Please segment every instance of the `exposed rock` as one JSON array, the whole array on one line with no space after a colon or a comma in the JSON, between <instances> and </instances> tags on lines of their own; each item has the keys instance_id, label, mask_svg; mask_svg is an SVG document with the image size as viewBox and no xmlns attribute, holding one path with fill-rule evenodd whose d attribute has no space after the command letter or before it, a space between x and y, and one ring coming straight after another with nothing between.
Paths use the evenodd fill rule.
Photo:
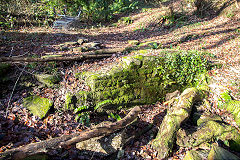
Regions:
<instances>
[{"instance_id":1,"label":"exposed rock","mask_svg":"<svg viewBox=\"0 0 240 160\"><path fill-rule=\"evenodd\" d=\"M85 52L93 50L96 50L101 48L101 43L97 42L90 42L86 43L83 43L81 47L77 47L73 48L73 52Z\"/></svg>"},{"instance_id":2,"label":"exposed rock","mask_svg":"<svg viewBox=\"0 0 240 160\"><path fill-rule=\"evenodd\" d=\"M167 93L165 97L165 100L168 101L179 96L180 95L180 91L178 90L175 91L171 93Z\"/></svg>"},{"instance_id":3,"label":"exposed rock","mask_svg":"<svg viewBox=\"0 0 240 160\"><path fill-rule=\"evenodd\" d=\"M46 98L42 98L38 96L32 96L25 98L23 101L23 106L30 110L30 112L34 115L39 117L40 118L44 118L53 104L54 103L50 100Z\"/></svg>"},{"instance_id":4,"label":"exposed rock","mask_svg":"<svg viewBox=\"0 0 240 160\"><path fill-rule=\"evenodd\" d=\"M187 151L185 156L183 160L202 160L202 159L201 155L200 157L197 151L191 150L192 151Z\"/></svg>"},{"instance_id":5,"label":"exposed rock","mask_svg":"<svg viewBox=\"0 0 240 160\"><path fill-rule=\"evenodd\" d=\"M209 121L204 123L203 124L203 125L193 130L193 128L192 128L188 130L184 130L180 129L177 133L177 143L179 146L186 147L194 147L199 146L207 142L211 142L212 139L218 139L224 141L228 141L229 143L230 148L236 151L240 151L240 134L239 134L237 129L231 126L224 123L213 121Z\"/></svg>"},{"instance_id":6,"label":"exposed rock","mask_svg":"<svg viewBox=\"0 0 240 160\"><path fill-rule=\"evenodd\" d=\"M200 95L199 91L195 88L189 88L185 90L184 91L180 96L176 106L169 110L168 111L162 122L156 138L153 142L152 145L153 148L158 151L158 157L159 159L163 159L168 157L172 151L173 145L175 141L176 135L176 133L180 127L181 123L185 121L189 118L192 108L193 103L198 100L199 100Z\"/></svg>"},{"instance_id":7,"label":"exposed rock","mask_svg":"<svg viewBox=\"0 0 240 160\"><path fill-rule=\"evenodd\" d=\"M71 42L66 42L59 45L61 50L64 51L68 50L73 46L79 45L78 44L78 42L71 41L73 42L69 41Z\"/></svg>"},{"instance_id":8,"label":"exposed rock","mask_svg":"<svg viewBox=\"0 0 240 160\"><path fill-rule=\"evenodd\" d=\"M112 134L108 136L100 137L93 138L82 142L77 143L76 146L77 149L81 150L80 154L87 155L91 154L92 157L92 152L95 152L95 155L100 156L107 156L116 152L121 149L126 142L129 137L130 136L127 136L124 130L123 131L117 132ZM100 126L110 123L107 121L105 122L103 122L96 126Z\"/></svg>"},{"instance_id":9,"label":"exposed rock","mask_svg":"<svg viewBox=\"0 0 240 160\"><path fill-rule=\"evenodd\" d=\"M195 112L193 114L192 121L195 125L199 126L204 123L210 121L217 121L222 122L222 120L220 116L212 114L208 114L204 112L205 113L201 113Z\"/></svg>"},{"instance_id":10,"label":"exposed rock","mask_svg":"<svg viewBox=\"0 0 240 160\"><path fill-rule=\"evenodd\" d=\"M79 45L83 45L81 44L85 43L89 42L89 40L83 37L79 37L81 38L78 38L77 42Z\"/></svg>"},{"instance_id":11,"label":"exposed rock","mask_svg":"<svg viewBox=\"0 0 240 160\"><path fill-rule=\"evenodd\" d=\"M60 81L60 77L57 75L43 74L36 74L35 76L37 80L48 87L52 87L57 83Z\"/></svg>"},{"instance_id":12,"label":"exposed rock","mask_svg":"<svg viewBox=\"0 0 240 160\"><path fill-rule=\"evenodd\" d=\"M208 156L208 160L240 160L240 158L235 155L232 153L223 148L218 146L215 144L213 144L210 152Z\"/></svg>"},{"instance_id":13,"label":"exposed rock","mask_svg":"<svg viewBox=\"0 0 240 160\"><path fill-rule=\"evenodd\" d=\"M78 42L72 41L68 41L70 42L66 42L62 44L59 45L61 46L65 46L78 45Z\"/></svg>"}]
</instances>

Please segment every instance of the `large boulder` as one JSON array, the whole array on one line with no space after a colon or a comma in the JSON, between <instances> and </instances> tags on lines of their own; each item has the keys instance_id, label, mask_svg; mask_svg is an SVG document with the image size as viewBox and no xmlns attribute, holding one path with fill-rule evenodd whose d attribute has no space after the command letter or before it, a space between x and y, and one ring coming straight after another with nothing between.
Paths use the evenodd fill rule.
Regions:
<instances>
[{"instance_id":1,"label":"large boulder","mask_svg":"<svg viewBox=\"0 0 240 160\"><path fill-rule=\"evenodd\" d=\"M53 104L54 103L50 100L46 98L42 98L38 96L32 96L25 98L23 101L23 106L27 108L32 114L40 118L44 118L50 109Z\"/></svg>"}]
</instances>

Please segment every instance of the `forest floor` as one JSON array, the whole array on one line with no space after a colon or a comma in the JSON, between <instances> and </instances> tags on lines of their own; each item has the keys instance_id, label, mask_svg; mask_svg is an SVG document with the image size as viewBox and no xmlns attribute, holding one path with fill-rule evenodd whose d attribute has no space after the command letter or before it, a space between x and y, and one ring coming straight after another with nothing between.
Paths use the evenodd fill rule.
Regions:
<instances>
[{"instance_id":1,"label":"forest floor","mask_svg":"<svg viewBox=\"0 0 240 160\"><path fill-rule=\"evenodd\" d=\"M61 51L58 47L59 44L70 41L75 41L80 37L84 37L92 41L97 41L104 45L105 48L123 48L128 46L128 40L138 40L141 42L153 41L161 44L163 48L171 48L179 50L195 50L207 52L214 56L214 59L221 63L222 67L213 69L208 73L212 79L210 86L214 93L208 97L213 112L223 116L223 119L234 126L236 125L230 114L222 110L217 109L219 94L229 89L232 99L240 100L240 13L232 17L220 16L208 18L200 18L191 14L187 15L188 19L181 23L175 22L171 27L150 25L148 20L151 15L159 11L159 8L154 8L143 12L136 13L129 15L133 20L133 24L120 24L109 26L96 27L85 29L80 29L76 31L60 30L49 28L35 27L1 32L1 41L6 44L0 46L1 55L8 56L19 56L27 54L32 56L36 55L57 54L72 54L72 51ZM62 112L50 113L46 118L42 120L32 115L21 105L22 99L31 94L52 99L56 107L60 108L64 105L65 95L68 92L75 92L88 89L81 80L75 78L75 73L91 70L97 70L99 67L113 63L120 60L123 55L122 53L115 53L112 57L100 60L90 60L83 62L52 63L42 64L32 63L27 65L18 63L14 64L14 68L9 85L3 87L1 91L0 102L0 129L2 132L0 135L0 153L8 149L54 137L81 131L87 128L74 120L74 114L71 112L66 113ZM157 131L159 125L165 114L166 107L160 101L154 105L148 105L142 106L142 112L139 116L141 123L137 124L139 128L136 132L151 124L154 126L152 131L145 134L136 140L128 144L124 149L125 153L123 159L156 159L156 152L150 148L149 142ZM56 71L62 74L63 78L60 83L61 87L57 88L36 87L32 90L24 87L29 79L35 81L30 76L36 73L45 72L51 73ZM77 149L73 148L63 152L53 151L49 154L54 155L54 159L59 159L64 156L67 159L86 159L86 157L77 155ZM172 156L168 159L183 159L185 152L190 148L175 148ZM91 122L97 122L110 119L106 116L101 118L95 117L91 117ZM91 156L96 160L98 157Z\"/></svg>"}]
</instances>

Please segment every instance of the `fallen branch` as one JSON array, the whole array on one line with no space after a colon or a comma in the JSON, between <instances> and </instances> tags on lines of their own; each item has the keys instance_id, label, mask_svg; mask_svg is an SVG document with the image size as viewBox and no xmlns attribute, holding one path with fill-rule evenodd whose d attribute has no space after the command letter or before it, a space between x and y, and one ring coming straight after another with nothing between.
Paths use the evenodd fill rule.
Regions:
<instances>
[{"instance_id":1,"label":"fallen branch","mask_svg":"<svg viewBox=\"0 0 240 160\"><path fill-rule=\"evenodd\" d=\"M95 129L90 130L86 130L82 132L73 134L71 135L63 135L63 136L47 140L40 142L34 143L21 147L20 147L13 149L8 150L2 153L0 153L0 159L22 159L27 157L31 155L34 155L38 153L45 153L52 149L55 149L61 147L67 147L71 145L73 145L79 142L92 138L105 135L108 135L116 131L125 127L135 120L138 114L141 110L140 107L136 106L121 120L110 124L95 128Z\"/></svg>"},{"instance_id":2,"label":"fallen branch","mask_svg":"<svg viewBox=\"0 0 240 160\"><path fill-rule=\"evenodd\" d=\"M89 52L88 54L84 54L75 56L67 56L65 55L53 57L38 58L26 57L0 57L0 62L42 62L59 61L82 61L88 59L99 59L111 57L113 53L123 52L127 49L123 48L114 48L112 49L105 49L97 50L93 52Z\"/></svg>"},{"instance_id":3,"label":"fallen branch","mask_svg":"<svg viewBox=\"0 0 240 160\"><path fill-rule=\"evenodd\" d=\"M81 61L89 59L99 59L111 57L113 55L107 54L87 54L83 55L72 56L64 57L54 57L40 58L24 57L0 57L0 62L43 62L60 61Z\"/></svg>"}]
</instances>

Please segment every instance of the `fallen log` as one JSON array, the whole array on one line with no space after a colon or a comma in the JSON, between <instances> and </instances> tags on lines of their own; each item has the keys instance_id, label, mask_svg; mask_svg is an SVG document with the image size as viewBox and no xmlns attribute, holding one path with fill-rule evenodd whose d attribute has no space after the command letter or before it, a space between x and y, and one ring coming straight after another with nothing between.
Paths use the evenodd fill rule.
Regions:
<instances>
[{"instance_id":1,"label":"fallen log","mask_svg":"<svg viewBox=\"0 0 240 160\"><path fill-rule=\"evenodd\" d=\"M79 142L92 138L105 135L108 135L112 133L117 130L121 129L125 127L135 120L141 110L140 107L136 106L121 120L110 124L99 127L93 129L82 131L84 132L77 133L70 135L65 135L47 140L31 144L13 149L8 150L2 153L0 153L0 159L22 159L27 157L31 155L34 155L40 153L45 153L49 151L50 150L59 148L63 147L67 147L71 145L73 145Z\"/></svg>"},{"instance_id":2,"label":"fallen log","mask_svg":"<svg viewBox=\"0 0 240 160\"><path fill-rule=\"evenodd\" d=\"M0 62L43 62L60 61L83 61L89 59L98 59L107 58L113 56L110 54L82 54L84 55L70 56L61 56L42 58L23 57L0 57Z\"/></svg>"},{"instance_id":3,"label":"fallen log","mask_svg":"<svg viewBox=\"0 0 240 160\"><path fill-rule=\"evenodd\" d=\"M167 158L172 151L173 145L175 141L176 135L176 133L180 127L181 123L189 118L192 108L193 103L201 98L199 91L195 88L188 88L182 93L176 103L175 102L176 106L173 106L170 110L169 109L167 114L164 118L162 122L156 138L154 140L152 144L153 148L158 151L158 157L159 159L163 159Z\"/></svg>"}]
</instances>

